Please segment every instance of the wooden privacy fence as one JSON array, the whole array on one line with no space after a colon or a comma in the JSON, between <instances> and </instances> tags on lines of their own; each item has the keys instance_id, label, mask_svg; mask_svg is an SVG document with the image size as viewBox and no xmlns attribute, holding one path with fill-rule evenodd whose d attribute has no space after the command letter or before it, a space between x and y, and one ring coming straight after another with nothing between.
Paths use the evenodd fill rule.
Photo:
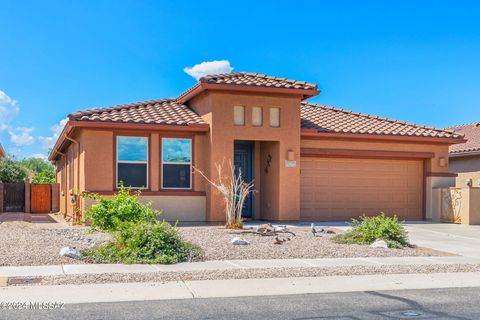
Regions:
<instances>
[{"instance_id":1,"label":"wooden privacy fence","mask_svg":"<svg viewBox=\"0 0 480 320\"><path fill-rule=\"evenodd\" d=\"M0 183L0 212L16 212L39 213L59 212L59 184L31 184L27 182L25 183L17 183L13 184L9 183Z\"/></svg>"}]
</instances>

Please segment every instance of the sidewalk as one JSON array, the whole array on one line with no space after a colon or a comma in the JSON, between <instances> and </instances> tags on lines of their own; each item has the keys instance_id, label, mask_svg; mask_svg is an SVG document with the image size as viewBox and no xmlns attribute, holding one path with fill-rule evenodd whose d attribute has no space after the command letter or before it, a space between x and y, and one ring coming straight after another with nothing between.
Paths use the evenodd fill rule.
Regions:
<instances>
[{"instance_id":1,"label":"sidewalk","mask_svg":"<svg viewBox=\"0 0 480 320\"><path fill-rule=\"evenodd\" d=\"M251 279L231 280L182 281L159 283L123 283L101 284L4 287L0 289L0 297L3 302L30 302L34 301L49 302L59 302L68 304L77 303L109 302L120 301L145 301L179 299L255 296L263 296L321 293L373 291L416 289L480 287L480 273L435 273L433 274L407 274L342 276L303 278Z\"/></svg>"},{"instance_id":2,"label":"sidewalk","mask_svg":"<svg viewBox=\"0 0 480 320\"><path fill-rule=\"evenodd\" d=\"M0 267L0 277L30 277L64 275L91 274L116 273L132 273L165 272L202 271L244 269L273 268L330 268L350 266L377 266L406 265L429 265L452 264L480 264L480 258L459 256L436 256L434 257L408 257L334 258L308 259L283 259L261 260L227 260L186 263L180 263L172 265L135 265L113 264L86 264L64 265L40 266L10 266Z\"/></svg>"}]
</instances>

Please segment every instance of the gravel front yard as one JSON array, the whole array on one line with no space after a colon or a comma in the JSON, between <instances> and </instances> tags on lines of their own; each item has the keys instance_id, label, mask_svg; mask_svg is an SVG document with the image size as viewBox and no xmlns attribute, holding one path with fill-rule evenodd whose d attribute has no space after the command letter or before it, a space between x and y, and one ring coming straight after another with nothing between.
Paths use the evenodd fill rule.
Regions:
<instances>
[{"instance_id":1,"label":"gravel front yard","mask_svg":"<svg viewBox=\"0 0 480 320\"><path fill-rule=\"evenodd\" d=\"M262 236L248 233L242 234L237 234L242 231L227 230L222 227L210 227L179 227L178 229L184 238L202 247L205 252L205 260L225 260L248 259L275 259L298 258L336 258L359 257L380 257L403 256L432 256L449 255L448 253L436 251L426 248L416 248L394 249L371 248L363 245L347 245L334 243L331 239L336 234L322 234L315 237L311 233L310 228L295 228L291 229L297 236L288 236L292 239L280 245L274 243L276 239L272 236ZM230 244L230 240L237 236L239 236L249 241L250 245L234 245Z\"/></svg>"},{"instance_id":2,"label":"gravel front yard","mask_svg":"<svg viewBox=\"0 0 480 320\"><path fill-rule=\"evenodd\" d=\"M0 223L0 266L22 266L45 265L72 264L85 263L81 261L59 256L59 252L62 247L69 246L79 249L85 249L92 245L106 241L110 239L109 235L100 233L86 234L86 228L81 226L71 227L64 223L32 223L22 221L6 222Z\"/></svg>"},{"instance_id":3,"label":"gravel front yard","mask_svg":"<svg viewBox=\"0 0 480 320\"><path fill-rule=\"evenodd\" d=\"M337 244L330 240L334 235L324 234L313 238L309 228L294 228L295 236L290 236L291 240L280 245L274 244L274 237L249 234L234 234L240 231L227 230L222 227L214 226L203 226L201 227L178 227L179 231L185 239L192 241L202 247L205 253L204 260L247 259L319 258L372 257L401 256L436 256L449 254L423 248L389 249L371 248L367 246ZM88 233L85 226L69 226L66 222L52 223L31 223L22 221L0 222L0 266L44 265L65 264L79 264L85 262L60 256L59 252L62 247L68 246L83 249L110 240L110 235L103 233ZM243 246L230 244L230 240L238 235L249 241L249 245Z\"/></svg>"}]
</instances>

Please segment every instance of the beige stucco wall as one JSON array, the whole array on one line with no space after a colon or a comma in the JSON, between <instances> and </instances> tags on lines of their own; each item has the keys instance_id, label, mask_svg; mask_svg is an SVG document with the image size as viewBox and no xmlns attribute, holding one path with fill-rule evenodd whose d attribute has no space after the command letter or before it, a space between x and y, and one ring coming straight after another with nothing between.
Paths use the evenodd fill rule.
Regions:
<instances>
[{"instance_id":1,"label":"beige stucco wall","mask_svg":"<svg viewBox=\"0 0 480 320\"><path fill-rule=\"evenodd\" d=\"M200 222L205 221L206 211L206 196L140 196L139 199L141 203L151 203L152 207L157 210L162 211L160 218L169 221L174 222L178 221L183 222ZM90 208L96 202L89 198L85 198L84 201L85 210ZM111 197L110 195L105 197Z\"/></svg>"},{"instance_id":2,"label":"beige stucco wall","mask_svg":"<svg viewBox=\"0 0 480 320\"><path fill-rule=\"evenodd\" d=\"M440 188L446 188L455 186L455 177L427 177L426 182L426 219L434 221L440 221L440 194L436 191Z\"/></svg>"},{"instance_id":3,"label":"beige stucco wall","mask_svg":"<svg viewBox=\"0 0 480 320\"><path fill-rule=\"evenodd\" d=\"M449 217L456 216L460 217L461 223L468 225L476 225L480 224L480 188L458 187L452 187L450 188L437 188L433 189L433 197L435 201L435 205L434 206L436 210L433 219L435 221L445 221L445 217Z\"/></svg>"},{"instance_id":4,"label":"beige stucco wall","mask_svg":"<svg viewBox=\"0 0 480 320\"><path fill-rule=\"evenodd\" d=\"M480 155L476 155L474 156L454 157L450 157L450 171L453 172L457 173L468 172L480 172Z\"/></svg>"}]
</instances>

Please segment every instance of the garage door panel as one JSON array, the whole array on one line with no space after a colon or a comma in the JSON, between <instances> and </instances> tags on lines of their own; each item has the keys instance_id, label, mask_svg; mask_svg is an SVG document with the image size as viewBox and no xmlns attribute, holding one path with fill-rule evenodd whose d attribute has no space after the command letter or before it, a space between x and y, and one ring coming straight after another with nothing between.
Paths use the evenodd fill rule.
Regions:
<instances>
[{"instance_id":1,"label":"garage door panel","mask_svg":"<svg viewBox=\"0 0 480 320\"><path fill-rule=\"evenodd\" d=\"M423 161L397 160L363 159L305 158L301 160L301 218L306 219L343 220L362 215L375 215L382 211L389 215L396 215L401 219L417 220L422 219L423 183Z\"/></svg>"}]
</instances>

